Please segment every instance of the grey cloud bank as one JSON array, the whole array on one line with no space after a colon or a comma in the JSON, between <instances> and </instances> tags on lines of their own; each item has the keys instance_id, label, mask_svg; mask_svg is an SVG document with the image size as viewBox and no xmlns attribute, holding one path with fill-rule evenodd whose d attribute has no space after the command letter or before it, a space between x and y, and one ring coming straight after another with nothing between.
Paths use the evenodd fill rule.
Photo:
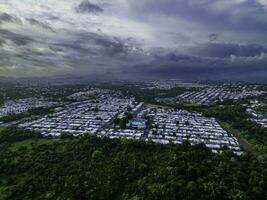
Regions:
<instances>
[{"instance_id":1,"label":"grey cloud bank","mask_svg":"<svg viewBox=\"0 0 267 200\"><path fill-rule=\"evenodd\" d=\"M157 1L147 0L142 1L124 0L104 1L106 0L90 1L62 1L42 0L38 1L30 0L0 0L0 75L7 76L49 76L66 74L92 76L107 76L134 78L169 78L220 79L238 79L248 80L267 79L267 2L252 0L205 0L201 1L193 0L161 0Z\"/></svg>"},{"instance_id":2,"label":"grey cloud bank","mask_svg":"<svg viewBox=\"0 0 267 200\"><path fill-rule=\"evenodd\" d=\"M86 0L83 1L77 6L76 11L79 13L92 13L96 14L97 13L104 12L104 10L102 8L95 4L93 4Z\"/></svg>"}]
</instances>

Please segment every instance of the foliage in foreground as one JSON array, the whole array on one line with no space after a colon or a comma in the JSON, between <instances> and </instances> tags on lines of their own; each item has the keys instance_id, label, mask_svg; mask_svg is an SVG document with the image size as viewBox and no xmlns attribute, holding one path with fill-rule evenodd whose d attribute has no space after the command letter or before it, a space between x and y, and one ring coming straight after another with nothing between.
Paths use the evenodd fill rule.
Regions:
<instances>
[{"instance_id":1,"label":"foliage in foreground","mask_svg":"<svg viewBox=\"0 0 267 200\"><path fill-rule=\"evenodd\" d=\"M161 145L139 141L112 140L105 138L100 138L85 136L81 138L60 140L46 139L52 142L40 143L42 139L29 142L9 143L2 143L0 147L0 199L43 199L73 200L82 199L166 199L231 199L264 200L267 196L267 166L266 161L259 161L247 155L237 157L229 151L216 155L212 153L202 145L193 147L186 143L179 145Z\"/></svg>"}]
</instances>

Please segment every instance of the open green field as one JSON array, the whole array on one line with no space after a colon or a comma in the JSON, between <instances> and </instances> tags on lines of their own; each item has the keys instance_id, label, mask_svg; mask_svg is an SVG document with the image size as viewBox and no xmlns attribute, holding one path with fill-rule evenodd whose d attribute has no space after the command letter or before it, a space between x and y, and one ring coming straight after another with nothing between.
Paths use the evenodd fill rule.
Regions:
<instances>
[{"instance_id":1,"label":"open green field","mask_svg":"<svg viewBox=\"0 0 267 200\"><path fill-rule=\"evenodd\" d=\"M60 139L50 139L42 138L40 139L30 139L23 141L15 143L10 144L9 149L13 151L16 151L22 148L33 148L34 146L45 145L56 144L54 143L60 144Z\"/></svg>"}]
</instances>

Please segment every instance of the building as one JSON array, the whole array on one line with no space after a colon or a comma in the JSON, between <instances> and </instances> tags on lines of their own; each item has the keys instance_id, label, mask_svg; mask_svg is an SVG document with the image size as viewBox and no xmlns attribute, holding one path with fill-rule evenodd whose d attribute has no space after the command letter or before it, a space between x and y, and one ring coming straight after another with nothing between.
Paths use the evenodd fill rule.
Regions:
<instances>
[{"instance_id":1,"label":"building","mask_svg":"<svg viewBox=\"0 0 267 200\"><path fill-rule=\"evenodd\" d=\"M144 119L139 118L137 119L130 120L128 124L126 125L129 127L139 129L145 129L146 127L146 122L148 122Z\"/></svg>"}]
</instances>

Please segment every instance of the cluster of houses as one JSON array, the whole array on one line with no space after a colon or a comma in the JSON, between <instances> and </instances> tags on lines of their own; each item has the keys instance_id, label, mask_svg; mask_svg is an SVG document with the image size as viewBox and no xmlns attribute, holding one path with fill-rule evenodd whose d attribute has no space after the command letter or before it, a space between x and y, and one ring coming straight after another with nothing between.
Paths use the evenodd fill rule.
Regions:
<instances>
[{"instance_id":1,"label":"cluster of houses","mask_svg":"<svg viewBox=\"0 0 267 200\"><path fill-rule=\"evenodd\" d=\"M246 111L251 115L250 120L260 125L265 128L267 128L267 118L265 118L265 116L260 112L253 110L255 109L247 108Z\"/></svg>"},{"instance_id":2,"label":"cluster of houses","mask_svg":"<svg viewBox=\"0 0 267 200\"><path fill-rule=\"evenodd\" d=\"M237 154L241 154L242 152L239 146L239 144L236 138L228 134L218 123L214 118L207 118L197 113L191 113L187 111L182 110L164 109L147 109L146 114L152 121L148 135L147 140L152 141L158 143L166 144L171 142L177 144L181 144L184 140L188 140L192 145L203 143L214 152L218 152L225 146L233 150Z\"/></svg>"},{"instance_id":3,"label":"cluster of houses","mask_svg":"<svg viewBox=\"0 0 267 200\"><path fill-rule=\"evenodd\" d=\"M107 95L107 96L112 94L114 96L120 96L120 93L116 91L116 92L106 89L92 88L90 90L86 91L78 92L71 95L67 97L68 99L78 101L82 101L90 99L98 98L100 96Z\"/></svg>"},{"instance_id":4,"label":"cluster of houses","mask_svg":"<svg viewBox=\"0 0 267 200\"><path fill-rule=\"evenodd\" d=\"M44 135L49 135L58 136L62 134L62 133L74 135L79 135L87 133L96 134L103 130L111 124L115 117L121 113L123 113L128 109L135 109L139 104L132 98L127 99L115 97L111 95L106 95L102 94L96 99L75 102L68 105L62 110L53 114L49 115L37 120L30 122L24 123L19 125L19 127L28 129L32 129L36 131L40 132Z\"/></svg>"},{"instance_id":5,"label":"cluster of houses","mask_svg":"<svg viewBox=\"0 0 267 200\"><path fill-rule=\"evenodd\" d=\"M165 80L159 81L147 82L143 83L141 90L142 89L147 89L151 90L155 89L164 90L168 90L179 87L182 88L188 88L186 89L193 88L205 87L205 85L197 83L189 82L185 82L181 80L177 79L172 79L170 80Z\"/></svg>"},{"instance_id":6,"label":"cluster of houses","mask_svg":"<svg viewBox=\"0 0 267 200\"><path fill-rule=\"evenodd\" d=\"M43 107L43 108L47 107L51 107L56 105L58 103L49 101L43 99L31 98L25 98L27 99L12 100L5 102L3 106L1 107L0 108L0 118L12 114L17 114L29 111L31 109Z\"/></svg>"},{"instance_id":7,"label":"cluster of houses","mask_svg":"<svg viewBox=\"0 0 267 200\"><path fill-rule=\"evenodd\" d=\"M140 139L144 134L144 130L132 129L131 128L123 129L122 129L107 128L103 130L98 132L98 135L103 136L105 136L111 138L117 138L134 139Z\"/></svg>"},{"instance_id":8,"label":"cluster of houses","mask_svg":"<svg viewBox=\"0 0 267 200\"><path fill-rule=\"evenodd\" d=\"M76 101L67 105L59 110L55 113L47 115L37 120L26 122L19 124L19 128L34 130L45 135L51 135L55 137L65 134L77 136L89 133L99 136L106 136L112 138L138 139L142 138L148 141L152 141L156 143L166 144L171 142L179 144L186 140L193 144L203 143L214 152L219 152L225 146L231 149L238 154L242 154L237 139L227 133L217 122L214 118L208 118L204 117L199 114L181 110L167 109L148 109L144 108L143 103L136 102L134 98L126 98L116 93L109 91L94 90L93 92L76 93L70 97L76 100ZM115 126L113 122L120 116L124 116L127 112L131 112L133 118L128 121L125 128Z\"/></svg>"},{"instance_id":9,"label":"cluster of houses","mask_svg":"<svg viewBox=\"0 0 267 200\"><path fill-rule=\"evenodd\" d=\"M263 92L261 91L256 90L255 86L246 85L242 86L235 87L227 85L228 86L222 85L218 85L220 86L211 86L201 90L200 91L186 92L182 94L177 96L176 101L176 103L188 103L193 104L210 105L218 102L222 102L226 100L236 100L243 99L249 97L254 97L259 96L263 94Z\"/></svg>"},{"instance_id":10,"label":"cluster of houses","mask_svg":"<svg viewBox=\"0 0 267 200\"><path fill-rule=\"evenodd\" d=\"M147 125L147 120L140 118L137 118L130 120L129 123L126 124L126 126L134 129L146 129Z\"/></svg>"}]
</instances>

